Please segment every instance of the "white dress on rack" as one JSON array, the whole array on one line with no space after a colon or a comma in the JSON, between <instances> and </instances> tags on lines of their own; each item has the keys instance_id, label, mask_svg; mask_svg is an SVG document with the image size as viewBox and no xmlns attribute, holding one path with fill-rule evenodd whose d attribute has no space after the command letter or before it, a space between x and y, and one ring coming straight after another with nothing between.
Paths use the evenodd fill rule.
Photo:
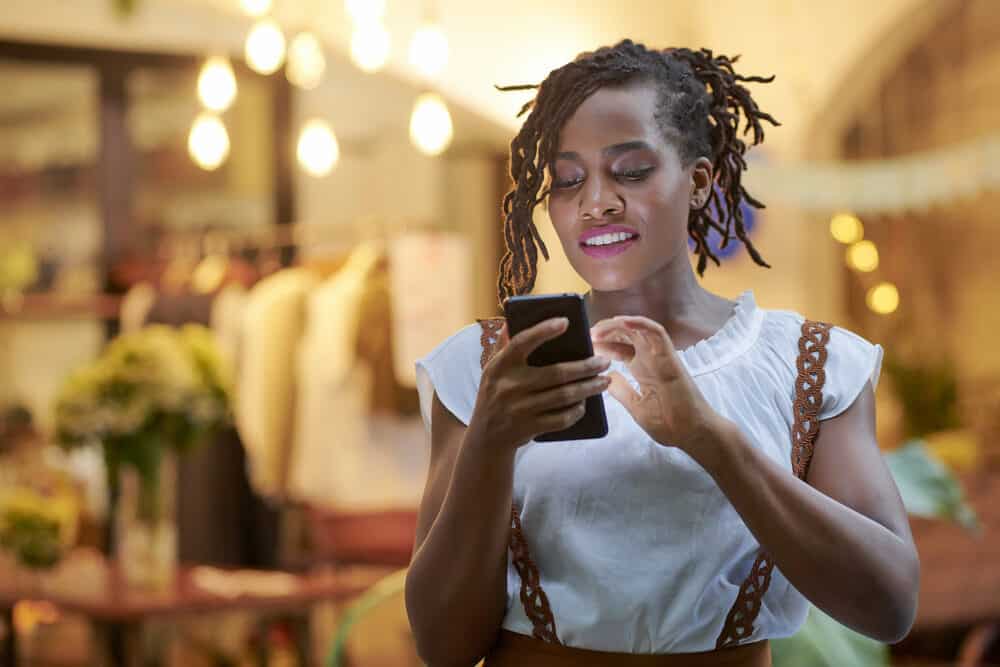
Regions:
<instances>
[{"instance_id":1,"label":"white dress on rack","mask_svg":"<svg viewBox=\"0 0 1000 667\"><path fill-rule=\"evenodd\" d=\"M610 433L603 439L527 444L516 451L513 498L521 510L523 529L553 612L560 639L566 645L594 650L633 653L674 653L712 650L740 586L750 571L759 545L711 476L683 451L654 442L610 394L604 394ZM739 295L734 313L717 333L679 352L682 362L713 409L739 425L750 441L791 473L791 434L799 336L803 317L795 312L759 309L750 290ZM480 378L480 327L474 323L457 332L415 364L423 417L429 431L433 395L465 425L471 420ZM883 350L844 328L833 327L829 343L821 421L847 410L868 383L877 387ZM775 569L750 641L789 636L801 627L809 602ZM506 629L530 636L533 628L519 599L520 581L512 563L508 566ZM637 386L623 362L610 365Z\"/></svg>"}]
</instances>

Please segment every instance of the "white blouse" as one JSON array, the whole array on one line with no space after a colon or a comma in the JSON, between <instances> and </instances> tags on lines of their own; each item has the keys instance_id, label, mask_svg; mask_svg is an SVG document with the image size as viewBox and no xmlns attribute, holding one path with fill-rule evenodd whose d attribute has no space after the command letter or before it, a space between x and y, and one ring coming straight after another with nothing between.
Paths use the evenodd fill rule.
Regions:
<instances>
[{"instance_id":1,"label":"white blouse","mask_svg":"<svg viewBox=\"0 0 1000 667\"><path fill-rule=\"evenodd\" d=\"M610 432L603 439L525 444L516 452L513 496L521 512L524 533L551 605L558 636L565 645L595 650L631 653L680 653L712 650L741 584L750 571L759 545L710 475L681 450L656 444L608 392L603 393ZM750 290L738 296L734 313L719 331L678 354L711 407L741 427L748 440L791 472L791 439L798 345L803 317L795 312L758 308ZM416 363L422 413L428 432L433 394L464 424L470 422L480 379L480 326L474 323L457 332ZM821 420L837 416L850 406L868 382L876 388L884 350L844 328L833 327L830 336ZM804 621L809 604L776 567L752 633L744 642L793 635ZM508 564L506 629L529 636L533 629L519 598L520 578L512 564ZM637 387L624 362L610 364Z\"/></svg>"}]
</instances>

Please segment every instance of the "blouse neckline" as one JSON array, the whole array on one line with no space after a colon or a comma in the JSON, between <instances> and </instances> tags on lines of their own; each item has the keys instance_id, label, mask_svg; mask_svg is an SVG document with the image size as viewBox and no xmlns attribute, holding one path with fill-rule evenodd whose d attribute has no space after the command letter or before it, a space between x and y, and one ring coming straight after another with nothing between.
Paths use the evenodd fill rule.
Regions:
<instances>
[{"instance_id":1,"label":"blouse neckline","mask_svg":"<svg viewBox=\"0 0 1000 667\"><path fill-rule=\"evenodd\" d=\"M764 314L763 310L758 307L752 290L746 290L736 297L733 312L720 329L709 336L677 352L689 373L693 376L708 373L723 367L747 351L753 344L759 335ZM627 365L623 362L613 361L612 365L627 372Z\"/></svg>"}]
</instances>

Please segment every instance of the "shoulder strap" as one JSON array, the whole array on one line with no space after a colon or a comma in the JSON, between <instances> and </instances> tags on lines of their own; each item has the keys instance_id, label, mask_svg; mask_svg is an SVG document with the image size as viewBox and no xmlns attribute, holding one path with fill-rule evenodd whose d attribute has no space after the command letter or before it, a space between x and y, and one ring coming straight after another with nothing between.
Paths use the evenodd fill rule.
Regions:
<instances>
[{"instance_id":1,"label":"shoulder strap","mask_svg":"<svg viewBox=\"0 0 1000 667\"><path fill-rule=\"evenodd\" d=\"M521 581L520 598L526 614L533 624L533 636L538 639L555 644L561 644L557 635L554 617L547 597L541 586L539 570L532 557L522 530L519 507L512 505L509 544L511 559ZM482 330L481 335L482 352L481 357L481 368L485 368L490 359L502 348L506 341L500 337L504 321L503 317L478 320Z\"/></svg>"},{"instance_id":2,"label":"shoulder strap","mask_svg":"<svg viewBox=\"0 0 1000 667\"><path fill-rule=\"evenodd\" d=\"M801 334L798 345L797 373L791 433L792 465L794 473L799 479L805 481L813 454L815 442L820 430L819 415L823 399L822 391L825 381L825 365L831 325L826 323L806 320L801 327ZM751 635L764 597L770 584L774 563L762 548L756 558L749 574L741 586L716 643L718 649L734 646Z\"/></svg>"}]
</instances>

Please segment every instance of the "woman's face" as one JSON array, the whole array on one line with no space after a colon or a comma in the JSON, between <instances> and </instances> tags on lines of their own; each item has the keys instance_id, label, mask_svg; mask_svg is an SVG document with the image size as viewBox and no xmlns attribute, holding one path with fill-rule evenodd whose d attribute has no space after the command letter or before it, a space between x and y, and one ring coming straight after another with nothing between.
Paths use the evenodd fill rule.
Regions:
<instances>
[{"instance_id":1,"label":"woman's face","mask_svg":"<svg viewBox=\"0 0 1000 667\"><path fill-rule=\"evenodd\" d=\"M685 168L676 149L665 138L654 117L656 93L651 85L635 85L600 89L584 101L563 127L554 161L548 211L570 263L583 279L597 291L616 291L632 287L677 258L680 252L687 262L687 221L693 197L704 199L711 180L711 162L701 157Z\"/></svg>"}]
</instances>

